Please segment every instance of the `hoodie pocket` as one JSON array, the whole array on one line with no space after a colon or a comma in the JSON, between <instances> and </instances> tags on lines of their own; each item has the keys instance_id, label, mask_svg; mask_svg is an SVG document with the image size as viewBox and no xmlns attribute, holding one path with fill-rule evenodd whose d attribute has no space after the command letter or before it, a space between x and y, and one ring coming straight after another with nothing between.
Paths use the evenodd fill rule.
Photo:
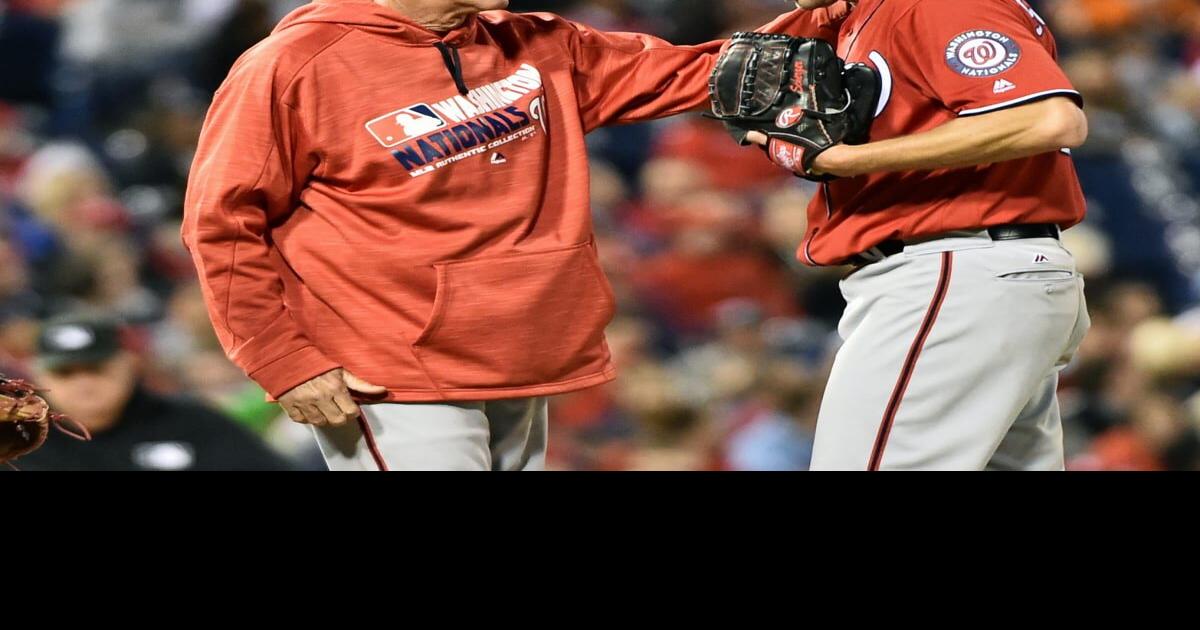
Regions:
<instances>
[{"instance_id":1,"label":"hoodie pocket","mask_svg":"<svg viewBox=\"0 0 1200 630\"><path fill-rule=\"evenodd\" d=\"M430 319L413 346L430 377L443 389L495 389L528 387L569 381L597 374L607 368L609 355L604 340L604 329L613 316L616 304L590 243L565 249L437 264L437 291Z\"/></svg>"}]
</instances>

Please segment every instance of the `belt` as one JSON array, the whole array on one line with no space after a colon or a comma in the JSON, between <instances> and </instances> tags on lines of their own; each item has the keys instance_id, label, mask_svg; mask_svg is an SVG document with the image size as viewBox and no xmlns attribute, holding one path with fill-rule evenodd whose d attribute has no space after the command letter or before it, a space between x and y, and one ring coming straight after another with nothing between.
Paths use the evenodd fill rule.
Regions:
<instances>
[{"instance_id":1,"label":"belt","mask_svg":"<svg viewBox=\"0 0 1200 630\"><path fill-rule=\"evenodd\" d=\"M1040 238L1060 238L1060 227L1053 224L1013 224L987 228L986 231L993 241L1001 241ZM889 240L880 243L866 252L855 255L848 259L846 263L857 267L862 267L902 252L906 246L905 240ZM924 238L921 242L928 242Z\"/></svg>"}]
</instances>

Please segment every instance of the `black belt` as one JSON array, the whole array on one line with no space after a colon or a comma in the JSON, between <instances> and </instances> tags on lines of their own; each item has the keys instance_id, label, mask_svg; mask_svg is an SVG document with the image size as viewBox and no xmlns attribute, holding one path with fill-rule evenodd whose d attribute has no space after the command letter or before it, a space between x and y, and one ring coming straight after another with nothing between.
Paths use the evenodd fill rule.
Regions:
<instances>
[{"instance_id":1,"label":"black belt","mask_svg":"<svg viewBox=\"0 0 1200 630\"><path fill-rule=\"evenodd\" d=\"M987 228L987 232L994 241L1016 240L1038 238L1049 238L1060 239L1060 227L1053 224L1014 224ZM847 263L856 267L862 267L902 252L906 246L905 242L901 240L889 240L880 243L867 252L855 255L848 259Z\"/></svg>"}]
</instances>

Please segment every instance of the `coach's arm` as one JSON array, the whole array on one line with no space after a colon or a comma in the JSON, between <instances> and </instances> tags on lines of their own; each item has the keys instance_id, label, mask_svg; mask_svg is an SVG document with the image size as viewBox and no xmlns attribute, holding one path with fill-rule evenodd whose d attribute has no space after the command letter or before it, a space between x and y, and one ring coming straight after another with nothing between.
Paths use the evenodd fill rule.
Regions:
<instances>
[{"instance_id":1,"label":"coach's arm","mask_svg":"<svg viewBox=\"0 0 1200 630\"><path fill-rule=\"evenodd\" d=\"M718 56L727 41L721 40L693 46L676 45L654 36L638 33L602 31L549 14L536 14L543 27L548 27L562 40L572 63L574 84L585 132L606 126L654 120L708 107L708 80ZM833 38L836 34L836 26L847 11L840 3L836 8L817 11L796 10L785 14L758 30L762 32L783 33L799 36Z\"/></svg>"}]
</instances>

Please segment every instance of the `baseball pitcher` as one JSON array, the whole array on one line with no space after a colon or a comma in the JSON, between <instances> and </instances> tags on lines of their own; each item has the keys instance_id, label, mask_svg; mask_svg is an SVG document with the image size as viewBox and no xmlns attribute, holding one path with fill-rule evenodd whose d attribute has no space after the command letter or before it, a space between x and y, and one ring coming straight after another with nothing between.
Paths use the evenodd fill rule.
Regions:
<instances>
[{"instance_id":1,"label":"baseball pitcher","mask_svg":"<svg viewBox=\"0 0 1200 630\"><path fill-rule=\"evenodd\" d=\"M1060 231L1081 222L1086 208L1069 150L1085 142L1088 129L1081 98L1056 63L1056 44L1046 24L1024 0L860 0L852 3L833 43L837 54L811 57L832 64L833 89L812 70L792 84L810 90L767 122L745 119L743 102L721 92L729 74L746 76L723 61L714 79L714 101L741 138L766 146L771 161L822 184L808 211L809 227L798 256L808 265L853 265L853 270L841 283L848 307L838 329L845 342L837 355L819 415L813 469L997 469L1060 470L1064 467L1063 438L1056 392L1058 371L1069 361L1089 326L1082 281L1070 252L1060 243ZM855 88L840 62L874 71L880 88L869 100L873 120L864 136L853 120ZM830 0L797 0L802 9L826 7ZM771 42L749 41L740 46L768 47ZM820 45L807 41L799 49L820 51Z\"/></svg>"}]
</instances>

